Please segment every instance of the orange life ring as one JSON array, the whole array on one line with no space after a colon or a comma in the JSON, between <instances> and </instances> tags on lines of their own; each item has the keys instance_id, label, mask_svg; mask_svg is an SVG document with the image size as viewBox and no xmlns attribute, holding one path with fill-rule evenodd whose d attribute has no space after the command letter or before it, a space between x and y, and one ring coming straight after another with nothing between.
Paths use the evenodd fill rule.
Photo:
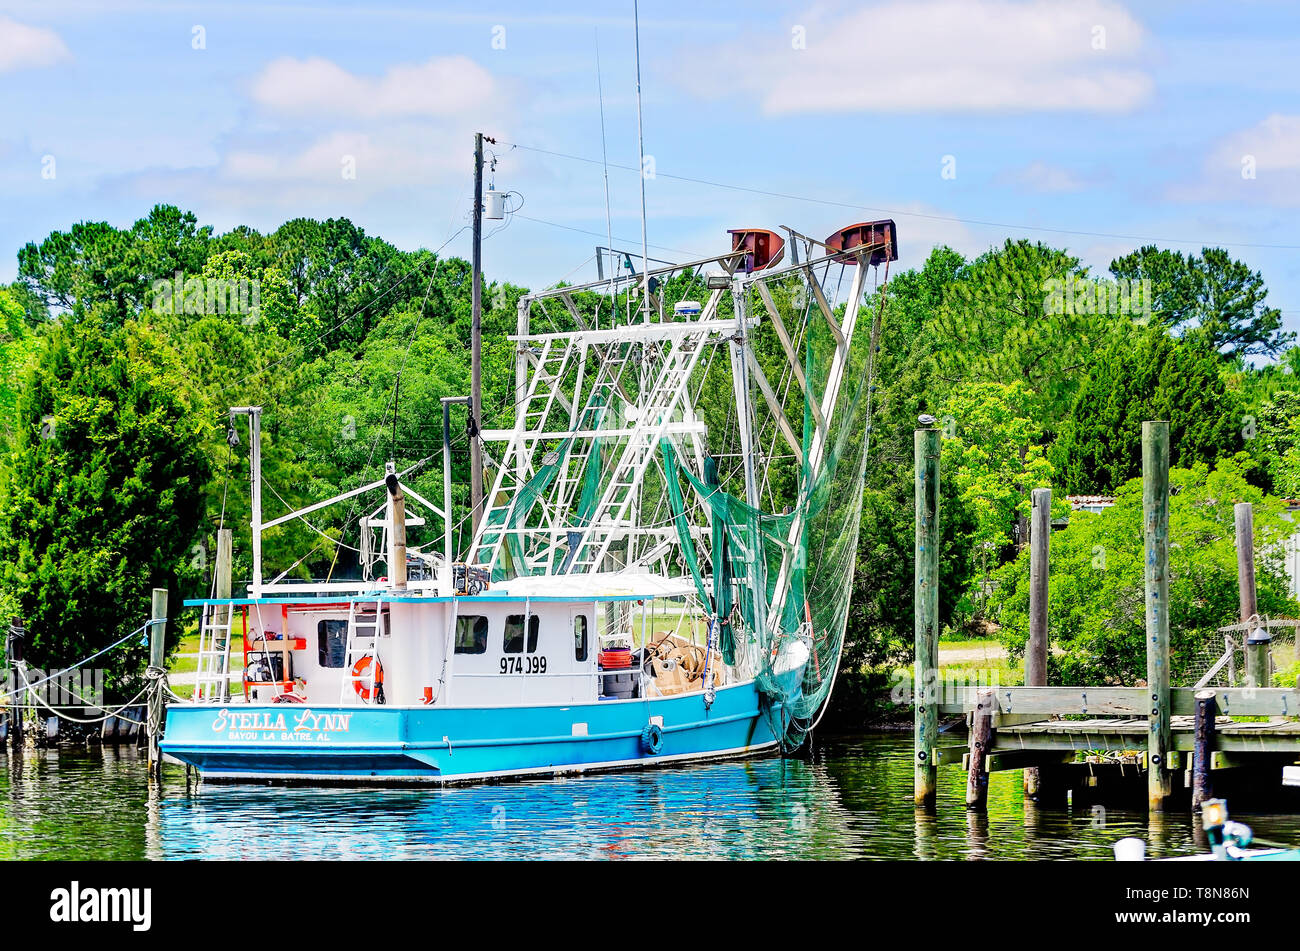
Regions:
<instances>
[{"instance_id":1,"label":"orange life ring","mask_svg":"<svg viewBox=\"0 0 1300 951\"><path fill-rule=\"evenodd\" d=\"M367 702L371 700L372 690L364 684L363 680L372 660L375 664L374 683L375 693L378 687L383 684L384 678L382 664L370 655L366 655L359 659L352 668L352 677L355 691L362 700Z\"/></svg>"}]
</instances>

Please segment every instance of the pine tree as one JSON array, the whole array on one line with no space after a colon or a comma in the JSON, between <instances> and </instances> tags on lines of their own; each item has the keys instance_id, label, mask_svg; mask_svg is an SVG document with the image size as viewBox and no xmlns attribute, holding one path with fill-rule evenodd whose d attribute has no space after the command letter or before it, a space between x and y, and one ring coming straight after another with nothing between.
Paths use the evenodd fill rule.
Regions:
<instances>
[{"instance_id":1,"label":"pine tree","mask_svg":"<svg viewBox=\"0 0 1300 951\"><path fill-rule=\"evenodd\" d=\"M151 587L177 588L177 577L194 572L192 544L200 523L205 466L199 446L211 423L191 412L186 381L174 351L152 330L132 322L113 331L89 319L57 324L47 337L20 401L18 433L10 471L0 491L0 584L16 603L30 630L28 661L43 668L62 668L113 642L147 619ZM106 686L121 696L144 661L144 648L133 641L96 662L107 670Z\"/></svg>"},{"instance_id":2,"label":"pine tree","mask_svg":"<svg viewBox=\"0 0 1300 951\"><path fill-rule=\"evenodd\" d=\"M1227 389L1220 360L1203 334L1194 333L1177 340L1157 325L1116 339L1096 357L1083 379L1069 414L1049 455L1057 469L1058 477L1069 493L1107 493L1141 473L1141 425L1144 420L1162 419L1170 422L1171 464L1187 467L1198 461L1210 463L1241 448L1241 411L1237 396Z\"/></svg>"}]
</instances>

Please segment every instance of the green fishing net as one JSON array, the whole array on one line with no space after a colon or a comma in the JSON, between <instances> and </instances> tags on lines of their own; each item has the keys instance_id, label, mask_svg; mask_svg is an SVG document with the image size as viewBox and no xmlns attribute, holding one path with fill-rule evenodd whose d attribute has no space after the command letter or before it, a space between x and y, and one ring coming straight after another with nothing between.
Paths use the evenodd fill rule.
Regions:
<instances>
[{"instance_id":1,"label":"green fishing net","mask_svg":"<svg viewBox=\"0 0 1300 951\"><path fill-rule=\"evenodd\" d=\"M753 396L755 441L768 465L762 496L770 511L750 504L720 486L718 458L696 455L694 469L683 462L671 438L658 442L659 471L647 469L634 513L639 522L671 525L684 571L692 577L699 601L710 615L710 640L728 665L756 681L774 731L789 749L802 743L831 693L843 646L856 560L872 400L871 365L879 334L879 309L863 305L851 335L841 306L831 321L807 296L790 290L802 279L797 275L770 283L763 301L751 287L748 314L765 306L776 309L792 340L778 342L767 320L750 329L749 347L768 378L781 380L786 447L797 441L798 451L783 455L768 450L780 424L767 396ZM618 390L624 403L653 383L629 373L613 380L602 374L580 416L582 430L604 432L532 448L540 464L508 505L488 510L478 561L492 566L493 580L583 570L599 540L582 541L626 438L612 432L627 423L613 410ZM589 373L601 364L618 368L639 351L622 342L590 357ZM551 524L563 525L568 543L545 542L549 510L539 515L539 503L553 495L563 503ZM741 455L731 434L714 425L706 438L732 460ZM663 355L646 349L638 359L650 367ZM788 360L786 343L799 354L799 361ZM727 485L743 484L732 471ZM668 517L656 505L666 497Z\"/></svg>"},{"instance_id":2,"label":"green fishing net","mask_svg":"<svg viewBox=\"0 0 1300 951\"><path fill-rule=\"evenodd\" d=\"M799 746L830 694L842 651L855 570L868 442L871 386L869 364L879 326L854 334L852 347L844 348L824 320L804 318L805 349L802 447L795 495L779 514L763 511L720 489L712 466L706 465L703 479L682 466L671 443L661 442L670 502L686 565L694 579L701 602L712 608L723 660L757 679L774 730L788 748ZM700 556L692 539L681 481L683 477L707 509L712 521L712 587L705 582ZM832 375L840 381L834 406L822 405L819 417L813 414L815 395L825 393Z\"/></svg>"}]
</instances>

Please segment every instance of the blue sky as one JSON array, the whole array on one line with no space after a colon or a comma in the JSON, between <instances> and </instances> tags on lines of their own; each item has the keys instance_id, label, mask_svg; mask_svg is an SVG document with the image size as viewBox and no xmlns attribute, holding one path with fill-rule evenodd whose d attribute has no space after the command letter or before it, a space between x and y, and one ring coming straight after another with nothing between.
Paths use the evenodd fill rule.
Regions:
<instances>
[{"instance_id":1,"label":"blue sky","mask_svg":"<svg viewBox=\"0 0 1300 951\"><path fill-rule=\"evenodd\" d=\"M677 260L724 250L727 227L788 225L820 238L858 219L895 217L904 265L917 265L938 242L972 255L1008 237L1033 237L1071 250L1096 269L1144 242L1191 250L1222 244L1262 273L1289 329L1300 330L1300 89L1295 81L1300 5L1288 3L936 0L876 3L641 3L645 144L657 174L647 182L651 254ZM484 245L487 276L536 287L567 277L594 279L593 250L606 233L596 52L599 43L609 161L634 169L637 155L631 3L533 3L208 3L0 1L0 282L14 279L18 248L81 219L128 225L161 201L192 210L220 231L243 223L268 231L290 217L343 215L403 248L438 247L466 223L470 204L472 131L496 135L497 186L521 193L524 207ZM640 246L640 201L636 171L610 167L614 244ZM681 178L709 180L789 197L698 184ZM460 233L447 249L468 257L468 232Z\"/></svg>"}]
</instances>

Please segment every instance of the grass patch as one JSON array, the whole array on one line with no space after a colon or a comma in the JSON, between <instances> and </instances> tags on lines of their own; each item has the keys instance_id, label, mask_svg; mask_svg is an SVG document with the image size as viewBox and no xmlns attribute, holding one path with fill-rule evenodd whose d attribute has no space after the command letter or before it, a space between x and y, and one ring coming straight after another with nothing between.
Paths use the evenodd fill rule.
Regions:
<instances>
[{"instance_id":1,"label":"grass patch","mask_svg":"<svg viewBox=\"0 0 1300 951\"><path fill-rule=\"evenodd\" d=\"M171 689L176 695L185 699L191 699L195 690L195 685L191 684L181 684L179 685L170 685ZM243 683L236 679L232 679L230 690L232 699L237 698L242 698L243 694Z\"/></svg>"}]
</instances>

